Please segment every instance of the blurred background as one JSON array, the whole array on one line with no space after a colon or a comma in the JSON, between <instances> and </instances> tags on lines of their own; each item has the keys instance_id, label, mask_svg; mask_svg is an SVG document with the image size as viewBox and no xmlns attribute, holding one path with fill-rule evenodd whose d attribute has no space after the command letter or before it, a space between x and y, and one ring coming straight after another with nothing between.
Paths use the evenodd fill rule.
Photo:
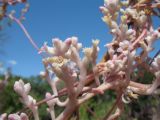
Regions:
<instances>
[{"instance_id":1,"label":"blurred background","mask_svg":"<svg viewBox=\"0 0 160 120\"><path fill-rule=\"evenodd\" d=\"M30 8L26 15L25 14L26 19L23 23L39 47L41 47L45 41L50 45L51 45L52 38L59 38L63 40L69 37L76 36L85 48L91 46L92 39L100 39L100 50L97 62L101 60L102 57L107 50L104 45L112 40L112 36L110 35L108 27L101 21L102 14L98 7L103 6L103 0L89 0L85 1L69 0L42 0L38 1L28 0ZM0 22L0 114L5 112L10 113L16 112L22 109L23 105L20 103L18 95L13 91L13 86L15 81L21 78L26 82L30 82L32 87L31 95L39 101L43 99L45 96L46 91L51 91L51 90L47 83L41 78L40 78L39 74L43 69L42 58L29 42L24 34L17 24L7 19ZM160 112L160 94L149 96L140 96L138 100L135 100L125 106L124 113L120 120L160 120L160 116L158 116ZM104 117L105 113L111 109L112 105L115 101L115 94L111 91L107 91L104 96L98 95L95 97L88 101L80 107L80 120L97 120ZM139 80L143 83L151 83L153 79L153 75L142 69L139 71L144 71L146 77L140 77ZM50 119L49 115L46 110L46 105L41 105L39 111L42 120ZM159 41L155 43L155 48L154 52L150 53L150 56L153 57L160 47L160 43ZM153 17L155 29L159 26L160 22L159 17ZM25 6L21 5L9 9L14 9L18 12L16 14L17 16L19 11ZM56 108L56 112L59 113L63 110L62 109ZM8 77L9 75L9 79L5 79ZM59 86L60 89L63 86Z\"/></svg>"}]
</instances>

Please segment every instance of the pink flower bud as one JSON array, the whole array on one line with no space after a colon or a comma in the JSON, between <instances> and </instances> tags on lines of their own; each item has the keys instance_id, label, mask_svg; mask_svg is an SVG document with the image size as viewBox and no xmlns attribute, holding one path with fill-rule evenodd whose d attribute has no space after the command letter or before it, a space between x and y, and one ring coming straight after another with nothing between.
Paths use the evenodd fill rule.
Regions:
<instances>
[{"instance_id":1,"label":"pink flower bud","mask_svg":"<svg viewBox=\"0 0 160 120\"><path fill-rule=\"evenodd\" d=\"M23 114L22 112L20 116L21 120L29 120L28 116L24 113Z\"/></svg>"},{"instance_id":2,"label":"pink flower bud","mask_svg":"<svg viewBox=\"0 0 160 120\"><path fill-rule=\"evenodd\" d=\"M24 85L24 90L27 95L30 91L31 89L31 87L30 83L28 83Z\"/></svg>"},{"instance_id":3,"label":"pink flower bud","mask_svg":"<svg viewBox=\"0 0 160 120\"><path fill-rule=\"evenodd\" d=\"M111 10L116 10L119 3L119 0L104 0L104 3L107 8Z\"/></svg>"},{"instance_id":4,"label":"pink flower bud","mask_svg":"<svg viewBox=\"0 0 160 120\"><path fill-rule=\"evenodd\" d=\"M18 94L22 96L24 92L24 82L21 80L17 81L16 81L14 85L14 89Z\"/></svg>"},{"instance_id":5,"label":"pink flower bud","mask_svg":"<svg viewBox=\"0 0 160 120\"><path fill-rule=\"evenodd\" d=\"M21 120L20 116L16 114L11 114L8 116L8 120Z\"/></svg>"}]
</instances>

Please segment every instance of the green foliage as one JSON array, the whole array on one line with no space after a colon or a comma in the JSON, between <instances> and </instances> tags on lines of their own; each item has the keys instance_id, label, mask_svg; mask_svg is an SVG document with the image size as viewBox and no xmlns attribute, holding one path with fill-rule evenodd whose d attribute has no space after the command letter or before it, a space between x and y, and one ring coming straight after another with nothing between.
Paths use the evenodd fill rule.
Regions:
<instances>
[{"instance_id":1,"label":"green foliage","mask_svg":"<svg viewBox=\"0 0 160 120\"><path fill-rule=\"evenodd\" d=\"M5 113L3 112L10 113L16 111L17 111L22 108L22 104L20 103L18 95L14 92L13 87L15 79L16 80L20 78L16 77L12 78L14 77L10 78L13 80L10 80L8 85L2 90L4 91L1 91L0 96L1 96L0 99L1 103L0 101L0 113Z\"/></svg>"},{"instance_id":2,"label":"green foliage","mask_svg":"<svg viewBox=\"0 0 160 120\"><path fill-rule=\"evenodd\" d=\"M156 95L152 96L140 96L138 100L133 101L129 104L125 105L124 113L122 115L120 119L121 120L151 120L151 118L153 114L156 110L159 105L160 107L160 100L159 102L160 97L159 95ZM104 95L98 95L87 101L87 102L80 106L79 111L80 116L80 120L98 120L102 119L111 108L115 101L116 96L113 92L109 90L104 93ZM14 113L18 111L23 109L24 107L19 100L19 96L13 91L14 82L20 79L20 77L16 76L11 76L11 77L8 84L3 91L0 92L0 113L4 113L5 112L10 113ZM38 101L39 101L45 98L45 93L47 92L51 92L51 89L47 82L43 80L40 77L36 76L38 77L22 78L23 79L25 83L30 83L32 88L30 94L32 96ZM39 108L40 118L43 120L47 120L51 119L49 114L46 110L47 106L46 104L42 104ZM145 72L143 77L139 78L139 81L145 83L151 83L151 81L154 77L152 74ZM63 110L63 108L56 107L55 106L56 114L60 114ZM57 87L60 89L64 87L64 83L62 83ZM60 98L64 100L64 97ZM27 113L29 112L27 111L23 111Z\"/></svg>"},{"instance_id":3,"label":"green foliage","mask_svg":"<svg viewBox=\"0 0 160 120\"><path fill-rule=\"evenodd\" d=\"M5 88L0 93L0 113L5 113L3 112L10 113L14 113L19 111L23 109L24 107L22 103L20 102L19 97L15 92L13 89L14 83L16 81L20 79L20 77L15 76L11 76L13 77L10 77L9 82ZM39 101L45 98L45 95L46 91L51 91L51 90L48 84L39 77L33 77L29 78L23 78L24 82L27 83L29 82L30 83L32 88L30 94L32 96L38 101ZM47 113L46 109L47 107L47 106L45 103L43 106L42 104L39 108L40 117L42 118L46 117ZM23 111L26 112L28 111Z\"/></svg>"},{"instance_id":4,"label":"green foliage","mask_svg":"<svg viewBox=\"0 0 160 120\"><path fill-rule=\"evenodd\" d=\"M112 91L108 91L103 94L105 95L98 95L94 97L85 103L81 106L79 112L80 110L80 119L83 120L93 120L102 119L106 113L110 110L115 101L115 97L116 97L114 93Z\"/></svg>"}]
</instances>

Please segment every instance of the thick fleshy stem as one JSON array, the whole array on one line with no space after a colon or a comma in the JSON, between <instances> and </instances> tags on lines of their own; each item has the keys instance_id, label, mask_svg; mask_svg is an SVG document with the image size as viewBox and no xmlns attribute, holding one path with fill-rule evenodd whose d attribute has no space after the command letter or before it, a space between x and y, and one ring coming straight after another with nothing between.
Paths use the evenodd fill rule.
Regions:
<instances>
[{"instance_id":1,"label":"thick fleshy stem","mask_svg":"<svg viewBox=\"0 0 160 120\"><path fill-rule=\"evenodd\" d=\"M132 45L133 50L135 46L141 39L143 39L144 38L147 32L147 29L145 27L144 30L143 30L141 35L136 39Z\"/></svg>"},{"instance_id":2,"label":"thick fleshy stem","mask_svg":"<svg viewBox=\"0 0 160 120\"><path fill-rule=\"evenodd\" d=\"M34 116L34 118L35 120L39 120L39 118L38 111L36 110L34 111L32 111Z\"/></svg>"},{"instance_id":3,"label":"thick fleshy stem","mask_svg":"<svg viewBox=\"0 0 160 120\"><path fill-rule=\"evenodd\" d=\"M49 108L49 109L51 116L52 120L55 120L55 116L54 107L53 108Z\"/></svg>"}]
</instances>

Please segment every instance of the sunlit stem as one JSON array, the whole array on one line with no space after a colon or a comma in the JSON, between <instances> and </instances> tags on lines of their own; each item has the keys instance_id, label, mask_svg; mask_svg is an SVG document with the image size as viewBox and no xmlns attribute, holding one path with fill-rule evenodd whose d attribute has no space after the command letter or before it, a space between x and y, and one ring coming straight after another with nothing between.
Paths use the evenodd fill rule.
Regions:
<instances>
[{"instance_id":1,"label":"sunlit stem","mask_svg":"<svg viewBox=\"0 0 160 120\"><path fill-rule=\"evenodd\" d=\"M13 16L7 15L5 15L16 22L20 27L28 39L31 44L32 44L35 49L39 51L39 48L30 35L25 27L21 22L20 20Z\"/></svg>"}]
</instances>

